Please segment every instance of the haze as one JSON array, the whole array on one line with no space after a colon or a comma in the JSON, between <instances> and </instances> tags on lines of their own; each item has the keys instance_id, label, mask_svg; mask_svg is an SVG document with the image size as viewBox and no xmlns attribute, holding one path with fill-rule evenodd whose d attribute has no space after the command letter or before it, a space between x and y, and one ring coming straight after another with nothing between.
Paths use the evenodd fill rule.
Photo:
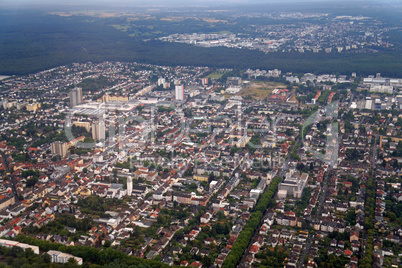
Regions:
<instances>
[{"instance_id":1,"label":"haze","mask_svg":"<svg viewBox=\"0 0 402 268\"><path fill-rule=\"evenodd\" d=\"M0 6L4 6L21 5L25 6L40 5L56 5L60 6L65 5L86 5L109 6L111 5L116 6L121 6L156 5L211 5L234 4L241 4L270 3L297 2L329 2L329 0L270 0L266 1L260 0L195 0L191 1L177 0L171 0L167 1L155 0L148 1L142 0L136 0L132 1L128 0L120 0L116 1L112 0L91 0L87 1L73 0L62 1L42 0L37 0L33 1L27 0L4 0L0 2ZM398 3L398 0L378 1L365 1L363 2L380 3Z\"/></svg>"}]
</instances>

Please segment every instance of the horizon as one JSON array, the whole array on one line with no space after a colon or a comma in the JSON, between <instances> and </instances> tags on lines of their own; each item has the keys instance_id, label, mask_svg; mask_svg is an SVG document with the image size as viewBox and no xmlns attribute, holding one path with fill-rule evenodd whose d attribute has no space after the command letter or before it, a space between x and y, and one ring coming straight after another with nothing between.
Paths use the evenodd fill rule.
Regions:
<instances>
[{"instance_id":1,"label":"horizon","mask_svg":"<svg viewBox=\"0 0 402 268\"><path fill-rule=\"evenodd\" d=\"M300 3L328 3L326 2L346 3L350 4L354 3L377 4L401 4L401 2L397 0L373 0L369 1L357 0L352 1L343 0L339 1L329 0L273 0L266 1L260 0L197 0L191 2L180 0L171 0L167 1L157 0L152 0L148 1L144 0L137 0L133 1L127 0L120 0L116 1L108 0L92 0L83 2L78 0L73 0L59 1L55 2L50 0L37 0L33 1L23 0L4 0L0 2L0 7L13 6L23 6L27 7L34 6L95 6L93 7L100 6L121 6L152 6L156 5L161 6L171 5L186 6L210 5L214 6L219 5L243 5L266 4L277 4Z\"/></svg>"}]
</instances>

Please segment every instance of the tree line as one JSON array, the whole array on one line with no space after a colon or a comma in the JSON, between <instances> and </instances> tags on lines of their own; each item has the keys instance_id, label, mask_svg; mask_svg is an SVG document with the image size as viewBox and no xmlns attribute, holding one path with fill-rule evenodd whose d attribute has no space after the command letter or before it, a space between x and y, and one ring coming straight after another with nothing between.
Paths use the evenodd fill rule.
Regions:
<instances>
[{"instance_id":1,"label":"tree line","mask_svg":"<svg viewBox=\"0 0 402 268\"><path fill-rule=\"evenodd\" d=\"M131 266L147 268L166 268L171 267L160 262L145 259L127 255L121 251L116 249L110 248L103 250L94 247L82 246L67 246L60 244L42 240L35 239L35 238L19 234L16 238L16 240L22 243L26 243L32 245L39 246L40 250L46 252L50 250L56 250L74 255L74 256L83 258L84 264L90 264L91 267L108 266L113 263L118 263L121 265L118 267L126 267Z\"/></svg>"},{"instance_id":2,"label":"tree line","mask_svg":"<svg viewBox=\"0 0 402 268\"><path fill-rule=\"evenodd\" d=\"M278 188L278 186L281 181L281 177L275 177L272 181L267 190L260 198L257 203L251 215L244 228L236 240L229 254L225 260L223 264L223 268L236 267L242 256L244 252L247 248L252 238L260 223L262 217L265 210L271 207L274 207L276 203L275 204L274 196Z\"/></svg>"}]
</instances>

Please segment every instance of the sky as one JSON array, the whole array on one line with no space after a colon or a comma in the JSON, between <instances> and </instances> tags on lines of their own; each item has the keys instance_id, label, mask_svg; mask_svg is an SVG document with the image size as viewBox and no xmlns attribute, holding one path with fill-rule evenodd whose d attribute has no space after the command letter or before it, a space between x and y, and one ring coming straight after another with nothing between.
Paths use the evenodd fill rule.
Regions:
<instances>
[{"instance_id":1,"label":"sky","mask_svg":"<svg viewBox=\"0 0 402 268\"><path fill-rule=\"evenodd\" d=\"M146 5L159 4L167 5L172 4L188 5L203 4L237 4L241 3L248 4L258 3L289 2L326 2L332 0L163 0L97 0L34 0L0 0L0 6L5 5L40 5L44 4L49 5L117 5L126 5L130 6L141 5L148 4ZM373 2L397 2L401 0L374 0Z\"/></svg>"}]
</instances>

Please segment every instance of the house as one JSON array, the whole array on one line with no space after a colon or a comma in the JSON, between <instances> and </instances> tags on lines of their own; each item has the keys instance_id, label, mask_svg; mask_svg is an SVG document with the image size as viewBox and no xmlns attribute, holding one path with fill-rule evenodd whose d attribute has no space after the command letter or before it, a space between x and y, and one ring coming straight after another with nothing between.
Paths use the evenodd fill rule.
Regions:
<instances>
[{"instance_id":1,"label":"house","mask_svg":"<svg viewBox=\"0 0 402 268\"><path fill-rule=\"evenodd\" d=\"M351 250L347 249L345 251L344 249L344 254L345 256L350 258L353 254L353 252Z\"/></svg>"},{"instance_id":2,"label":"house","mask_svg":"<svg viewBox=\"0 0 402 268\"><path fill-rule=\"evenodd\" d=\"M200 217L200 222L201 224L205 224L209 222L211 220L212 216L212 214L211 214L208 212L204 214Z\"/></svg>"},{"instance_id":3,"label":"house","mask_svg":"<svg viewBox=\"0 0 402 268\"><path fill-rule=\"evenodd\" d=\"M254 254L258 253L259 249L259 246L258 245L254 245L254 244L250 247L249 252L249 253Z\"/></svg>"},{"instance_id":4,"label":"house","mask_svg":"<svg viewBox=\"0 0 402 268\"><path fill-rule=\"evenodd\" d=\"M179 255L177 254L182 254L182 248L177 246L173 248L173 254Z\"/></svg>"},{"instance_id":5,"label":"house","mask_svg":"<svg viewBox=\"0 0 402 268\"><path fill-rule=\"evenodd\" d=\"M191 263L190 266L200 268L202 268L202 263L198 262L199 261L195 261Z\"/></svg>"},{"instance_id":6,"label":"house","mask_svg":"<svg viewBox=\"0 0 402 268\"><path fill-rule=\"evenodd\" d=\"M212 244L216 244L216 242L214 238L210 237L209 237L205 239L205 244L208 245Z\"/></svg>"},{"instance_id":7,"label":"house","mask_svg":"<svg viewBox=\"0 0 402 268\"><path fill-rule=\"evenodd\" d=\"M306 267L309 268L316 268L317 266L317 265L313 260L309 260L307 263Z\"/></svg>"},{"instance_id":8,"label":"house","mask_svg":"<svg viewBox=\"0 0 402 268\"><path fill-rule=\"evenodd\" d=\"M259 234L263 235L267 235L270 228L270 227L267 223L263 223L260 229Z\"/></svg>"},{"instance_id":9,"label":"house","mask_svg":"<svg viewBox=\"0 0 402 268\"><path fill-rule=\"evenodd\" d=\"M350 235L350 242L352 243L354 241L358 241L359 240L359 236L358 233L354 232Z\"/></svg>"},{"instance_id":10,"label":"house","mask_svg":"<svg viewBox=\"0 0 402 268\"><path fill-rule=\"evenodd\" d=\"M170 266L173 266L174 264L174 259L170 256L165 257L162 261L164 263Z\"/></svg>"},{"instance_id":11,"label":"house","mask_svg":"<svg viewBox=\"0 0 402 268\"><path fill-rule=\"evenodd\" d=\"M203 250L202 250L200 254L202 257L209 256L210 255L210 251L205 249Z\"/></svg>"},{"instance_id":12,"label":"house","mask_svg":"<svg viewBox=\"0 0 402 268\"><path fill-rule=\"evenodd\" d=\"M283 239L291 240L293 236L292 232L291 232L287 230L283 230L280 235L280 238L285 238Z\"/></svg>"},{"instance_id":13,"label":"house","mask_svg":"<svg viewBox=\"0 0 402 268\"><path fill-rule=\"evenodd\" d=\"M352 251L355 252L359 252L359 250L360 246L358 241L353 241L351 244Z\"/></svg>"},{"instance_id":14,"label":"house","mask_svg":"<svg viewBox=\"0 0 402 268\"><path fill-rule=\"evenodd\" d=\"M199 248L195 247L194 247L190 250L190 254L193 255L197 255L199 252Z\"/></svg>"},{"instance_id":15,"label":"house","mask_svg":"<svg viewBox=\"0 0 402 268\"><path fill-rule=\"evenodd\" d=\"M394 254L392 250L387 248L382 248L383 255L386 256L393 256Z\"/></svg>"}]
</instances>

